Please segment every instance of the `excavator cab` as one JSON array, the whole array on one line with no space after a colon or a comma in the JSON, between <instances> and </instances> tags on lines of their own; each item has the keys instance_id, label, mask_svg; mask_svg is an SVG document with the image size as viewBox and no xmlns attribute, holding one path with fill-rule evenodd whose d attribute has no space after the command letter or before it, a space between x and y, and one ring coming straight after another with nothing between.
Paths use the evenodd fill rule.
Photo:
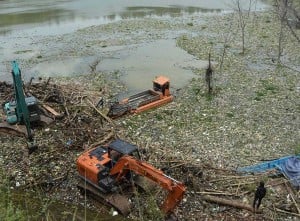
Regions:
<instances>
[{"instance_id":1,"label":"excavator cab","mask_svg":"<svg viewBox=\"0 0 300 221\"><path fill-rule=\"evenodd\" d=\"M169 91L170 84L170 80L167 78L163 76L158 76L160 77L156 77L153 81L153 89L154 91L158 91L162 93L163 96L170 96L170 89Z\"/></svg>"},{"instance_id":2,"label":"excavator cab","mask_svg":"<svg viewBox=\"0 0 300 221\"><path fill-rule=\"evenodd\" d=\"M134 145L120 139L117 139L109 144L108 147L108 155L111 160L112 164L114 165L122 156L127 155L135 157L136 159L140 159L140 155L137 146Z\"/></svg>"},{"instance_id":3,"label":"excavator cab","mask_svg":"<svg viewBox=\"0 0 300 221\"><path fill-rule=\"evenodd\" d=\"M36 122L40 120L41 119L40 114L40 110L38 106L38 102L36 98L32 96L28 97L25 97L25 102L27 106L29 113L29 118L30 122ZM19 108L17 103L14 99L13 101L5 103L4 107L4 111L7 117L7 122L10 124L14 124L20 121L22 121L19 123L23 123L22 120L23 119L18 119L17 112L17 108Z\"/></svg>"}]
</instances>

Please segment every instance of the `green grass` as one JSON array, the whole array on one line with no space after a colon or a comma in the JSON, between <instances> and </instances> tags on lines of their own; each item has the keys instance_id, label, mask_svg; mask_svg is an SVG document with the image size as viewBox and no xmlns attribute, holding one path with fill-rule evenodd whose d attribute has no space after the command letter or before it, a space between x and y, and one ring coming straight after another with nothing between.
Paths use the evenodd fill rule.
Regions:
<instances>
[{"instance_id":1,"label":"green grass","mask_svg":"<svg viewBox=\"0 0 300 221\"><path fill-rule=\"evenodd\" d=\"M227 115L226 116L230 118L233 118L234 117L234 113L230 112L229 112L225 114Z\"/></svg>"},{"instance_id":2,"label":"green grass","mask_svg":"<svg viewBox=\"0 0 300 221\"><path fill-rule=\"evenodd\" d=\"M275 84L268 80L260 80L265 90L270 91L274 93L278 90L278 88Z\"/></svg>"},{"instance_id":3,"label":"green grass","mask_svg":"<svg viewBox=\"0 0 300 221\"><path fill-rule=\"evenodd\" d=\"M160 209L159 208L156 202L156 198L153 196L149 196L147 200L147 205L146 209L145 214L147 220L164 220L164 215Z\"/></svg>"},{"instance_id":4,"label":"green grass","mask_svg":"<svg viewBox=\"0 0 300 221\"><path fill-rule=\"evenodd\" d=\"M264 96L266 96L266 92L264 91L256 91L255 93L256 95L254 99L254 100L259 101L261 101Z\"/></svg>"},{"instance_id":5,"label":"green grass","mask_svg":"<svg viewBox=\"0 0 300 221\"><path fill-rule=\"evenodd\" d=\"M272 94L274 94L278 92L279 88L274 83L269 80L261 79L260 81L262 86L263 87L259 90L255 92L255 96L254 100L259 101L261 101L263 98L264 97L271 93Z\"/></svg>"},{"instance_id":6,"label":"green grass","mask_svg":"<svg viewBox=\"0 0 300 221\"><path fill-rule=\"evenodd\" d=\"M20 221L27 220L25 211L24 211L20 209L15 205L14 204L12 200L12 194L9 187L8 182L8 181L2 171L0 171L1 180L0 187L0 220L7 221Z\"/></svg>"},{"instance_id":7,"label":"green grass","mask_svg":"<svg viewBox=\"0 0 300 221\"><path fill-rule=\"evenodd\" d=\"M155 113L155 115L154 115L157 120L159 121L164 119L164 117L159 113Z\"/></svg>"}]
</instances>

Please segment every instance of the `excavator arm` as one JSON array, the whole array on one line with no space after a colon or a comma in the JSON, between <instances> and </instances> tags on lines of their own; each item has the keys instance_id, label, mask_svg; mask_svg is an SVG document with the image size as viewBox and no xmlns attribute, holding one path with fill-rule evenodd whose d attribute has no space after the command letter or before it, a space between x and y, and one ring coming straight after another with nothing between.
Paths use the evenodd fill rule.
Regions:
<instances>
[{"instance_id":1,"label":"excavator arm","mask_svg":"<svg viewBox=\"0 0 300 221\"><path fill-rule=\"evenodd\" d=\"M12 64L12 73L14 85L15 95L15 99L17 103L16 111L17 113L18 122L22 122L24 123L26 127L28 143L27 143L29 151L29 153L32 153L37 147L34 142L33 135L31 132L30 120L29 111L26 103L25 96L23 89L23 85L21 76L21 72L19 68L17 61L13 61Z\"/></svg>"},{"instance_id":2,"label":"excavator arm","mask_svg":"<svg viewBox=\"0 0 300 221\"><path fill-rule=\"evenodd\" d=\"M28 138L31 142L33 138L31 132L30 121L29 116L29 112L28 108L26 104L22 81L21 76L21 72L16 61L13 61L12 64L12 73L14 85L15 95L15 99L17 102L17 109L16 107L17 112L18 122L24 122L27 131L28 137Z\"/></svg>"},{"instance_id":3,"label":"excavator arm","mask_svg":"<svg viewBox=\"0 0 300 221\"><path fill-rule=\"evenodd\" d=\"M116 176L117 181L121 179L130 171L134 172L136 174L147 178L155 182L161 187L169 192L166 198L161 207L162 211L166 214L171 213L174 209L181 201L185 192L186 188L185 188L184 184L170 177L165 174L160 170L155 168L151 165L140 161L131 156L126 155L121 157L113 167L110 171L110 175Z\"/></svg>"}]
</instances>

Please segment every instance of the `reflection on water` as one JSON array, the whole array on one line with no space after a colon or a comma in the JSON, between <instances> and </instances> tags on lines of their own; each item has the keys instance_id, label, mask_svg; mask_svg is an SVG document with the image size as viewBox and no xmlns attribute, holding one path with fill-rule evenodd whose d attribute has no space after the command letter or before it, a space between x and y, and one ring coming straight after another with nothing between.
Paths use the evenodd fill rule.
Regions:
<instances>
[{"instance_id":1,"label":"reflection on water","mask_svg":"<svg viewBox=\"0 0 300 221\"><path fill-rule=\"evenodd\" d=\"M137 18L149 16L164 16L177 17L185 14L189 14L211 12L221 12L221 9L211 9L195 7L182 7L179 6L175 7L127 7L125 11L118 14L122 19L135 18ZM107 17L113 17L116 15L112 15Z\"/></svg>"},{"instance_id":2,"label":"reflection on water","mask_svg":"<svg viewBox=\"0 0 300 221\"><path fill-rule=\"evenodd\" d=\"M3 34L7 33L9 29L18 28L24 26L34 27L34 24L42 24L45 26L50 27L50 25L55 24L58 26L63 26L70 25L67 23L87 23L82 26L87 26L95 24L97 19L97 24L101 24L110 22L122 19L139 18L150 16L167 16L174 17L179 16L184 14L188 14L204 12L220 12L220 9L210 9L195 7L182 7L178 6L170 7L154 7L136 6L134 7L127 7L117 12L99 11L99 14L95 14L94 16L85 14L81 14L72 10L61 8L45 8L25 10L20 12L10 13L2 13L6 10L0 10L0 34L3 33Z\"/></svg>"},{"instance_id":3,"label":"reflection on water","mask_svg":"<svg viewBox=\"0 0 300 221\"><path fill-rule=\"evenodd\" d=\"M44 9L36 11L31 11L19 13L5 14L0 14L0 28L3 27L18 25L27 24L41 23L45 22L52 23L52 22L57 23L64 19L74 19L74 13L71 11L60 9Z\"/></svg>"},{"instance_id":4,"label":"reflection on water","mask_svg":"<svg viewBox=\"0 0 300 221\"><path fill-rule=\"evenodd\" d=\"M10 31L16 31L21 28L28 27L32 28L34 24L41 24L38 26L44 26L49 27L54 23L59 27L63 27L66 31L74 31L67 27L76 23L80 24L81 28L87 26L100 24L113 21L117 19L124 19L151 16L167 16L171 17L178 16L185 14L209 12L219 12L223 10L232 10L233 6L232 0L205 0L201 1L197 0L175 0L171 1L165 0L154 0L150 1L146 0L85 0L86 1L78 0L16 0L12 1L6 0L0 2L0 34L6 34ZM262 8L266 6L259 1L255 1L256 3L252 8ZM241 0L241 5L249 6L249 0Z\"/></svg>"}]
</instances>

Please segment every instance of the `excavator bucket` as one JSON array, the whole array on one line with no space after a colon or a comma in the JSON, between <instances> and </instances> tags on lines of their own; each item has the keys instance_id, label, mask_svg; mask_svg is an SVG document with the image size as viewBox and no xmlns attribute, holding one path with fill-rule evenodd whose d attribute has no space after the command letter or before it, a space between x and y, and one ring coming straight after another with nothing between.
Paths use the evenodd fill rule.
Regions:
<instances>
[{"instance_id":1,"label":"excavator bucket","mask_svg":"<svg viewBox=\"0 0 300 221\"><path fill-rule=\"evenodd\" d=\"M2 122L1 124L0 122L0 133L5 134L9 134L22 137L28 137L28 134L25 126L23 125L11 125L6 122Z\"/></svg>"}]
</instances>

